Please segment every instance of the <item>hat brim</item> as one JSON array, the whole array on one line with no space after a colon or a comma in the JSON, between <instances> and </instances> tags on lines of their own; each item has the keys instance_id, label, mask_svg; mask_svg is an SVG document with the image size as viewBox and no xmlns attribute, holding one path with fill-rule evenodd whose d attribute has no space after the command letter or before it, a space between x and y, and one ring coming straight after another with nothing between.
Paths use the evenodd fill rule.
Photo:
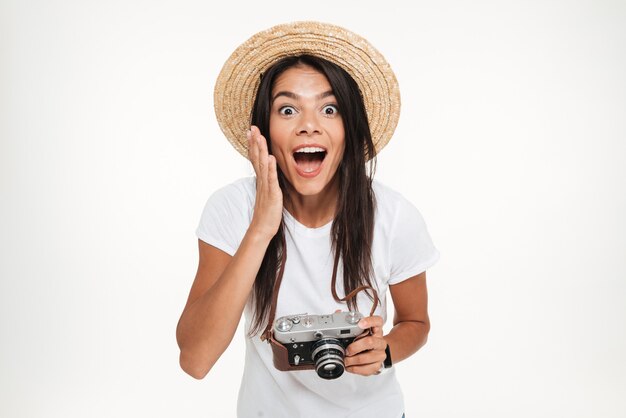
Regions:
<instances>
[{"instance_id":1,"label":"hat brim","mask_svg":"<svg viewBox=\"0 0 626 418\"><path fill-rule=\"evenodd\" d=\"M338 26L317 22L295 22L278 25L254 35L235 50L225 63L217 79L214 92L214 105L217 119L220 127L229 141L237 151L247 158L247 143L245 133L250 126L250 115L260 82L260 75L279 60L285 57L308 54L323 58L338 65L351 75L359 87L363 98L373 142L377 153L389 142L398 122L400 111L400 96L398 83L392 69L385 59L367 40L356 34Z\"/></svg>"}]
</instances>

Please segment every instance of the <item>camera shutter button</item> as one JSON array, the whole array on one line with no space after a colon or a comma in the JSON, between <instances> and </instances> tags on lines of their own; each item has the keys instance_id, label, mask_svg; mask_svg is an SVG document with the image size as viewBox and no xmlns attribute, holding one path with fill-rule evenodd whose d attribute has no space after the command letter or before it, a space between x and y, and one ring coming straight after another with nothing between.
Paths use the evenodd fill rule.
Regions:
<instances>
[{"instance_id":1,"label":"camera shutter button","mask_svg":"<svg viewBox=\"0 0 626 418\"><path fill-rule=\"evenodd\" d=\"M361 315L359 312L349 312L346 316L345 318L346 322L352 325L357 324L360 320L362 316Z\"/></svg>"},{"instance_id":2,"label":"camera shutter button","mask_svg":"<svg viewBox=\"0 0 626 418\"><path fill-rule=\"evenodd\" d=\"M278 320L277 327L278 331L284 332L289 331L292 327L292 323L289 319L285 318Z\"/></svg>"}]
</instances>

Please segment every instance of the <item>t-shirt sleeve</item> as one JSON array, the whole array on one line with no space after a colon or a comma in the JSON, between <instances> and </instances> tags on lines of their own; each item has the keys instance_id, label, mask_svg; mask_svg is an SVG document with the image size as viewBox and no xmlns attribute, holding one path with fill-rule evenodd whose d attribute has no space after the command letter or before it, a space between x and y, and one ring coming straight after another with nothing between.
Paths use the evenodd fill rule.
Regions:
<instances>
[{"instance_id":1,"label":"t-shirt sleeve","mask_svg":"<svg viewBox=\"0 0 626 418\"><path fill-rule=\"evenodd\" d=\"M439 254L432 241L423 218L419 211L408 201L402 198L397 204L394 222L392 230L390 250L391 264L390 277L388 283L392 285L403 281L425 271L437 262Z\"/></svg>"},{"instance_id":2,"label":"t-shirt sleeve","mask_svg":"<svg viewBox=\"0 0 626 418\"><path fill-rule=\"evenodd\" d=\"M251 217L249 197L240 183L238 188L237 185L229 185L213 193L207 201L203 210L199 224L196 230L196 234L199 239L231 255L234 255L240 244L249 226Z\"/></svg>"}]
</instances>

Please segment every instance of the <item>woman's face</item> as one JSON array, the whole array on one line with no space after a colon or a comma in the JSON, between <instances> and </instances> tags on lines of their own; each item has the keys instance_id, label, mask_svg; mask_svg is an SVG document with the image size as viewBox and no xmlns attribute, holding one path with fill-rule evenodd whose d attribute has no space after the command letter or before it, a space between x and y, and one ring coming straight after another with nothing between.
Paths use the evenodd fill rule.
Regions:
<instances>
[{"instance_id":1,"label":"woman's face","mask_svg":"<svg viewBox=\"0 0 626 418\"><path fill-rule=\"evenodd\" d=\"M270 135L273 153L281 170L295 191L301 195L308 196L317 195L326 190L333 180L343 157L345 145L345 138L343 122L330 84L325 76L310 66L301 65L289 68L276 78L272 91L272 98L270 118Z\"/></svg>"}]
</instances>

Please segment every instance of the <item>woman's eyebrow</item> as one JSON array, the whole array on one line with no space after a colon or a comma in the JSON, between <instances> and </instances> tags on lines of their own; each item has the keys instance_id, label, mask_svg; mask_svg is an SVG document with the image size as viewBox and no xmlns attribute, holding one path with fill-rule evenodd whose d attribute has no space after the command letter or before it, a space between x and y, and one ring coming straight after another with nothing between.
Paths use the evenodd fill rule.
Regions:
<instances>
[{"instance_id":1,"label":"woman's eyebrow","mask_svg":"<svg viewBox=\"0 0 626 418\"><path fill-rule=\"evenodd\" d=\"M279 91L272 99L272 104L278 97L283 96L290 98L294 100L299 100L300 96L292 92L288 91ZM316 100L320 100L330 96L333 96L334 94L332 90L328 90L328 91L321 93L316 96L315 97Z\"/></svg>"}]
</instances>

